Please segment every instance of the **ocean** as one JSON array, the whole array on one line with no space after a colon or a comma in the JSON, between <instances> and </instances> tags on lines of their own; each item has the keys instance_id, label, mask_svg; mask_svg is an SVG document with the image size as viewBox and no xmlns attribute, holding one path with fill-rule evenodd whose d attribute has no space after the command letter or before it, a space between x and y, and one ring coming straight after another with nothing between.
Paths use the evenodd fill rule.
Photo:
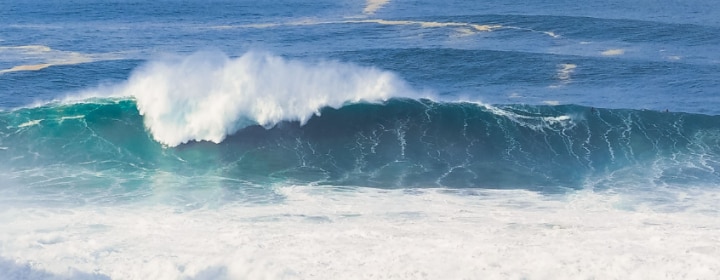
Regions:
<instances>
[{"instance_id":1,"label":"ocean","mask_svg":"<svg viewBox=\"0 0 720 280\"><path fill-rule=\"evenodd\" d=\"M720 273L720 2L708 0L566 1L426 1L361 0L197 1L0 0L0 279L716 279Z\"/></svg>"}]
</instances>

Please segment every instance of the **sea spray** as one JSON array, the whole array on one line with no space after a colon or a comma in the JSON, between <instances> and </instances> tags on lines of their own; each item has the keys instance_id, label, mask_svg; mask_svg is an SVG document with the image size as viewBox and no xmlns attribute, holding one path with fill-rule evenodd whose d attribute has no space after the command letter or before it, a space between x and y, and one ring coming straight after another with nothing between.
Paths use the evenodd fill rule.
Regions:
<instances>
[{"instance_id":1,"label":"sea spray","mask_svg":"<svg viewBox=\"0 0 720 280\"><path fill-rule=\"evenodd\" d=\"M154 139L167 146L174 146L191 141L209 141L218 143L241 128L258 124L269 128L281 121L298 121L305 124L311 116L319 114L323 107L337 108L349 103L382 101L392 97L415 95L401 79L391 72L332 61L310 63L287 59L266 53L249 52L237 58L230 58L220 52L199 52L188 56L152 61L135 71L130 78L119 90L118 95L134 97L137 101L137 107Z\"/></svg>"}]
</instances>

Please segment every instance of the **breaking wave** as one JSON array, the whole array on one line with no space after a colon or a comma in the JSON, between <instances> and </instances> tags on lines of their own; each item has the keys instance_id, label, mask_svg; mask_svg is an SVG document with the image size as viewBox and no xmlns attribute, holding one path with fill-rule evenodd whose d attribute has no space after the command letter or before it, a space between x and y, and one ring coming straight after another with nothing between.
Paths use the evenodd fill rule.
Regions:
<instances>
[{"instance_id":1,"label":"breaking wave","mask_svg":"<svg viewBox=\"0 0 720 280\"><path fill-rule=\"evenodd\" d=\"M325 107L338 108L349 103L383 101L393 97L414 95L403 81L390 72L331 61L312 63L290 60L264 53L249 52L239 58L230 58L220 52L201 52L185 57L170 58L151 62L134 72L127 83L115 89L113 95L134 98L140 114L144 116L145 124L155 140L170 147L191 141L203 141L221 142L226 136L250 125L259 125L270 127L282 121L298 121L303 124Z\"/></svg>"},{"instance_id":2,"label":"breaking wave","mask_svg":"<svg viewBox=\"0 0 720 280\"><path fill-rule=\"evenodd\" d=\"M163 107L170 116L148 121L148 97L95 99L73 104L50 104L39 107L0 112L0 155L7 159L2 169L17 173L26 170L50 170L52 166L75 167L96 172L114 172L135 178L139 185L151 173L163 172L180 176L202 176L262 185L275 182L383 187L456 187L517 188L553 191L582 188L586 186L601 187L619 183L638 186L673 185L699 185L720 181L720 116L638 110L602 109L572 105L546 106L513 105L495 106L458 102L437 102L426 99L393 98L377 103L349 103L341 98L317 109L308 107L288 117L253 118L254 124L237 125L237 121L225 116L228 104L245 104L239 101L206 99L208 95L193 97L219 104L222 108L195 109L180 115L174 115L174 107ZM214 143L190 136L171 138L158 132L179 130L182 135L190 135L186 126L220 120L238 131L220 129ZM243 117L252 117L252 108L244 106ZM181 106L191 106L186 99L172 101ZM37 179L52 183L47 173ZM194 140L184 144L174 139Z\"/></svg>"}]
</instances>

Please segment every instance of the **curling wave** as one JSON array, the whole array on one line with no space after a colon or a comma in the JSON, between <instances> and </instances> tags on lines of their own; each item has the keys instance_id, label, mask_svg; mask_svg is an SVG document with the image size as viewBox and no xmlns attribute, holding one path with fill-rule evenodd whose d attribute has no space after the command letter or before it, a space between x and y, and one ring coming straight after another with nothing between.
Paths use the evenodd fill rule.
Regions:
<instances>
[{"instance_id":1,"label":"curling wave","mask_svg":"<svg viewBox=\"0 0 720 280\"><path fill-rule=\"evenodd\" d=\"M191 141L208 141L219 143L228 135L250 125L259 125L270 127L282 121L298 121L305 124L311 116L320 114L320 109L327 107L338 108L348 103L384 101L392 97L410 97L415 95L404 82L391 72L332 61L309 63L286 59L265 53L249 52L238 58L230 58L220 52L199 52L186 57L171 58L148 63L133 73L127 83L115 89L114 95L132 97L136 100L138 109L154 139L167 146L174 146Z\"/></svg>"}]
</instances>

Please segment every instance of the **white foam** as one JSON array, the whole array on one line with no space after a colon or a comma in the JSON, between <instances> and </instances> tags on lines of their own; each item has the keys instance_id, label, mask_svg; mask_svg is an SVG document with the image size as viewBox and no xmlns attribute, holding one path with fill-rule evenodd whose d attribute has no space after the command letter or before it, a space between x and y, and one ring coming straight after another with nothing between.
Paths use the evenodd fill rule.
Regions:
<instances>
[{"instance_id":1,"label":"white foam","mask_svg":"<svg viewBox=\"0 0 720 280\"><path fill-rule=\"evenodd\" d=\"M340 107L348 103L382 101L392 97L412 97L417 94L409 90L405 83L391 72L332 61L309 63L286 59L265 53L249 52L238 58L230 58L219 52L199 52L186 57L163 59L149 63L134 72L127 83L114 91L113 95L134 97L147 127L157 141L169 146L175 146L192 140L220 142L227 136L246 126L258 124L268 127L282 121L296 120L305 123L311 116L319 114L319 110L324 107Z\"/></svg>"},{"instance_id":2,"label":"white foam","mask_svg":"<svg viewBox=\"0 0 720 280\"><path fill-rule=\"evenodd\" d=\"M64 116L60 118L60 121L68 120L81 119L85 118L85 115L77 115L73 116Z\"/></svg>"},{"instance_id":3,"label":"white foam","mask_svg":"<svg viewBox=\"0 0 720 280\"><path fill-rule=\"evenodd\" d=\"M536 33L541 33L549 36L555 39L557 39L561 37L561 35L559 35L551 31L540 31L529 28L519 27L510 26L506 26L505 28L510 29L526 31L528 31Z\"/></svg>"},{"instance_id":4,"label":"white foam","mask_svg":"<svg viewBox=\"0 0 720 280\"><path fill-rule=\"evenodd\" d=\"M34 120L28 121L19 125L18 124L18 128L20 128L32 126L38 125L42 120L42 119L38 120Z\"/></svg>"},{"instance_id":5,"label":"white foam","mask_svg":"<svg viewBox=\"0 0 720 280\"><path fill-rule=\"evenodd\" d=\"M623 55L625 52L625 50L621 49L609 49L604 51L603 52L602 50L601 55L606 56L616 56Z\"/></svg>"},{"instance_id":6,"label":"white foam","mask_svg":"<svg viewBox=\"0 0 720 280\"><path fill-rule=\"evenodd\" d=\"M574 118L568 115L552 116L539 116L531 114L526 115L518 113L495 106L476 101L461 101L464 102L471 103L483 108L496 115L501 116L521 126L540 131L548 129L549 130L565 129L575 126ZM550 105L559 105L560 101L544 101L543 103ZM518 98L523 97L518 95L511 95L510 98Z\"/></svg>"},{"instance_id":7,"label":"white foam","mask_svg":"<svg viewBox=\"0 0 720 280\"><path fill-rule=\"evenodd\" d=\"M18 60L42 61L42 63L24 64L19 65L6 69L0 70L0 74L22 71L38 71L54 65L69 65L90 62L94 60L93 58L87 55L76 52L72 52L55 50L47 46L41 45L26 45L24 46L16 46L0 47L0 54L12 56L13 60Z\"/></svg>"},{"instance_id":8,"label":"white foam","mask_svg":"<svg viewBox=\"0 0 720 280\"><path fill-rule=\"evenodd\" d=\"M366 5L364 9L363 8L363 13L368 14L373 14L384 6L391 1L389 0L366 0Z\"/></svg>"},{"instance_id":9,"label":"white foam","mask_svg":"<svg viewBox=\"0 0 720 280\"><path fill-rule=\"evenodd\" d=\"M24 65L20 65L12 67L8 69L6 69L0 70L0 74L12 72L23 71L35 71L43 69L53 65L48 63L44 63L42 64Z\"/></svg>"},{"instance_id":10,"label":"white foam","mask_svg":"<svg viewBox=\"0 0 720 280\"><path fill-rule=\"evenodd\" d=\"M344 23L374 23L384 25L418 25L422 28L434 28L457 27L467 27L471 29L462 29L461 33L473 32L489 32L497 29L505 27L501 25L486 25L466 23L456 22L443 22L421 21L394 20L372 19L365 19L363 20L352 20L344 21Z\"/></svg>"},{"instance_id":11,"label":"white foam","mask_svg":"<svg viewBox=\"0 0 720 280\"><path fill-rule=\"evenodd\" d=\"M0 69L0 74L23 71L38 71L52 66L65 65L71 65L106 60L116 60L123 57L120 53L88 54L77 52L52 49L51 47L42 45L25 45L23 46L10 46L0 47L0 56L1 58L16 62L20 64L7 69Z\"/></svg>"},{"instance_id":12,"label":"white foam","mask_svg":"<svg viewBox=\"0 0 720 280\"><path fill-rule=\"evenodd\" d=\"M462 37L474 35L477 33L475 31L469 28L456 28L458 29L454 29L458 32L452 37Z\"/></svg>"},{"instance_id":13,"label":"white foam","mask_svg":"<svg viewBox=\"0 0 720 280\"><path fill-rule=\"evenodd\" d=\"M556 38L560 38L560 35L557 34L553 32L549 31L543 31L543 33L551 37Z\"/></svg>"},{"instance_id":14,"label":"white foam","mask_svg":"<svg viewBox=\"0 0 720 280\"><path fill-rule=\"evenodd\" d=\"M567 84L571 83L572 79L571 75L574 73L577 66L576 64L566 63L558 65L558 68L556 76L560 81L560 83L559 84L551 85L550 88L558 88Z\"/></svg>"},{"instance_id":15,"label":"white foam","mask_svg":"<svg viewBox=\"0 0 720 280\"><path fill-rule=\"evenodd\" d=\"M23 45L21 46L4 46L0 47L0 52L11 51L22 51L28 53L42 53L51 52L52 48L42 45Z\"/></svg>"},{"instance_id":16,"label":"white foam","mask_svg":"<svg viewBox=\"0 0 720 280\"><path fill-rule=\"evenodd\" d=\"M332 190L327 187L283 187L276 191L287 199L280 203L264 205L236 204L213 209L185 211L157 205L111 206L56 209L48 208L0 208L0 243L3 247L0 257L9 264L0 265L0 276L15 272L10 279L31 275L92 275L117 279L359 279L640 279L712 279L720 274L720 246L716 237L720 227L717 209L720 197L716 191L699 191L677 198L716 212L688 209L666 212L647 207L626 210L627 196L610 193L581 192L567 196L550 197L527 191L452 190L394 190L358 189Z\"/></svg>"},{"instance_id":17,"label":"white foam","mask_svg":"<svg viewBox=\"0 0 720 280\"><path fill-rule=\"evenodd\" d=\"M559 65L559 67L557 75L558 79L559 79L566 82L570 80L570 75L574 72L577 67L577 65L576 64L572 64L566 63L567 64L563 64Z\"/></svg>"}]
</instances>

